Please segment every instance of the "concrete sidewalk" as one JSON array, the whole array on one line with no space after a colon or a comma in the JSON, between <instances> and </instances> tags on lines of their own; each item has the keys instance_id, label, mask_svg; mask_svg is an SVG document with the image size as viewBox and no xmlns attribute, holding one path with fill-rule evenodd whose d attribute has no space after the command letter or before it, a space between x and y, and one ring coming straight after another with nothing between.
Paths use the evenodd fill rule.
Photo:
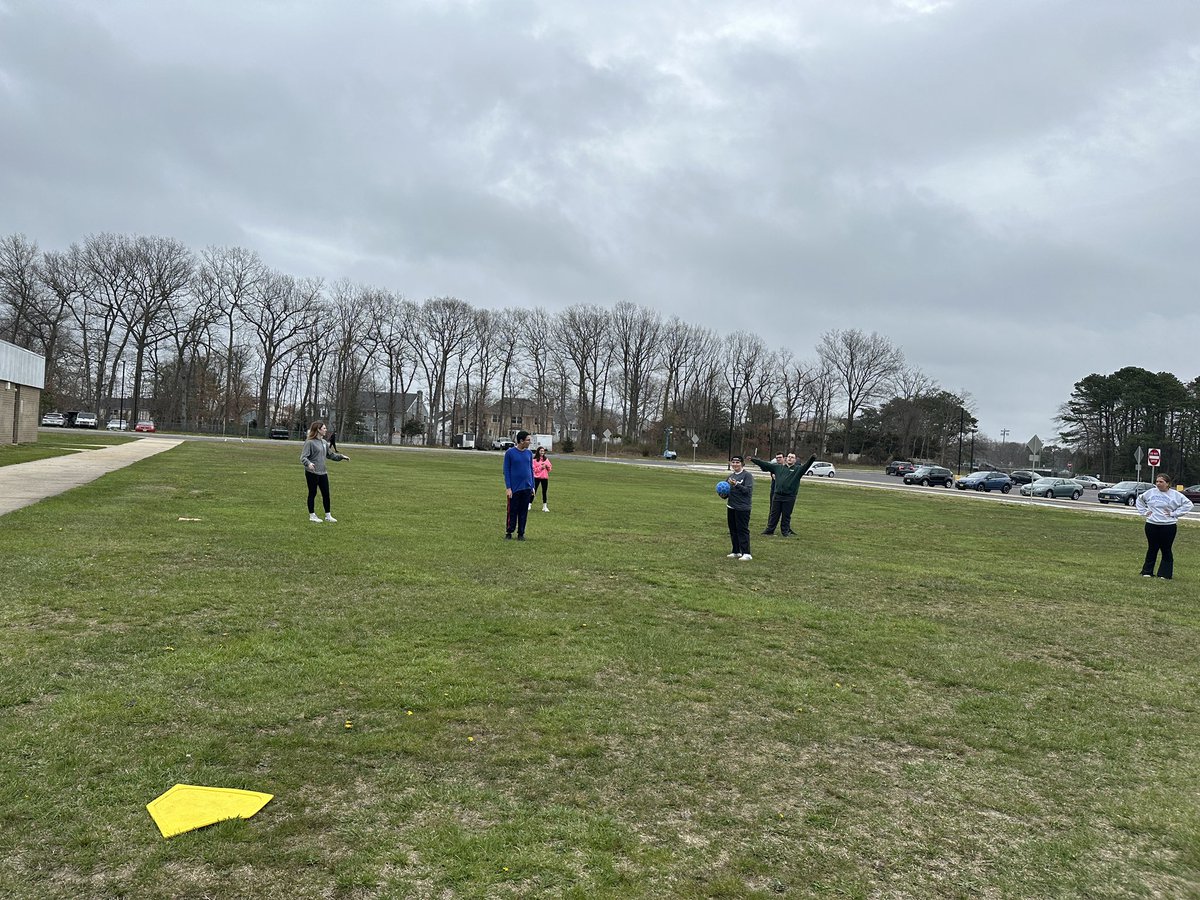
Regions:
<instances>
[{"instance_id":1,"label":"concrete sidewalk","mask_svg":"<svg viewBox=\"0 0 1200 900\"><path fill-rule=\"evenodd\" d=\"M90 482L106 474L180 445L182 440L159 438L143 438L101 449L87 450L56 457L0 467L0 516Z\"/></svg>"}]
</instances>

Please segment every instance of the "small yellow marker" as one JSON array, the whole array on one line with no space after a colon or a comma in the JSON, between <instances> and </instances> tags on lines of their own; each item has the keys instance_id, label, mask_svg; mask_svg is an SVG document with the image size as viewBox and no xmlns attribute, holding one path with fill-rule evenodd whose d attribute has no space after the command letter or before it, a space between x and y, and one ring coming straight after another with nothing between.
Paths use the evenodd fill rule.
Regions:
<instances>
[{"instance_id":1,"label":"small yellow marker","mask_svg":"<svg viewBox=\"0 0 1200 900\"><path fill-rule=\"evenodd\" d=\"M353 725L352 720L348 719L345 722L344 728L347 729L352 729Z\"/></svg>"},{"instance_id":2,"label":"small yellow marker","mask_svg":"<svg viewBox=\"0 0 1200 900\"><path fill-rule=\"evenodd\" d=\"M235 818L247 819L253 816L273 798L272 794L252 791L181 784L177 784L147 805L147 809L163 836L167 838L222 821Z\"/></svg>"}]
</instances>

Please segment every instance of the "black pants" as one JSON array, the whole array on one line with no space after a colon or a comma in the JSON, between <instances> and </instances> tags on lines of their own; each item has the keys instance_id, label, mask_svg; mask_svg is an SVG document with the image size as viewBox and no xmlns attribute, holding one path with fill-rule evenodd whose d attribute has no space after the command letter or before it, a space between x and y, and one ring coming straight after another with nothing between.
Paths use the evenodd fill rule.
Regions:
<instances>
[{"instance_id":1,"label":"black pants","mask_svg":"<svg viewBox=\"0 0 1200 900\"><path fill-rule=\"evenodd\" d=\"M508 503L506 527L506 534L512 534L516 530L519 537L524 535L526 528L529 507L533 497L533 489L513 490Z\"/></svg>"},{"instance_id":2,"label":"black pants","mask_svg":"<svg viewBox=\"0 0 1200 900\"><path fill-rule=\"evenodd\" d=\"M1153 575L1156 556L1161 552L1161 559L1157 573L1158 577L1169 579L1173 578L1173 558L1172 547L1177 531L1177 524L1154 524L1147 522L1145 526L1145 531L1148 547L1142 570L1142 575Z\"/></svg>"},{"instance_id":3,"label":"black pants","mask_svg":"<svg viewBox=\"0 0 1200 900\"><path fill-rule=\"evenodd\" d=\"M547 505L548 478L536 478L532 496L536 497L537 492L539 485L541 488L543 505Z\"/></svg>"},{"instance_id":4,"label":"black pants","mask_svg":"<svg viewBox=\"0 0 1200 900\"><path fill-rule=\"evenodd\" d=\"M766 533L773 533L777 525L781 523L781 534L788 536L794 533L791 527L791 517L796 501L796 495L785 495L771 494L769 518L766 528Z\"/></svg>"},{"instance_id":5,"label":"black pants","mask_svg":"<svg viewBox=\"0 0 1200 900\"><path fill-rule=\"evenodd\" d=\"M328 474L317 474L307 470L305 472L308 488L307 506L310 514L314 513L314 500L318 487L321 493L325 513L330 513L330 499Z\"/></svg>"},{"instance_id":6,"label":"black pants","mask_svg":"<svg viewBox=\"0 0 1200 900\"><path fill-rule=\"evenodd\" d=\"M727 520L731 541L733 553L742 554L750 554L750 536L749 532L750 510L736 510L727 508Z\"/></svg>"}]
</instances>

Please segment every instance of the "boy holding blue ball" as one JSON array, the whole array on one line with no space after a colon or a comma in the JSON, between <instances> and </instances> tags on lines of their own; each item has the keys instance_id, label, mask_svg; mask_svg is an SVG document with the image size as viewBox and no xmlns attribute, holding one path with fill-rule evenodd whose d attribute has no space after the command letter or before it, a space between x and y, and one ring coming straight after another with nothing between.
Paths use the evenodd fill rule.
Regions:
<instances>
[{"instance_id":1,"label":"boy holding blue ball","mask_svg":"<svg viewBox=\"0 0 1200 900\"><path fill-rule=\"evenodd\" d=\"M732 456L730 462L731 472L725 479L731 487L727 503L727 520L733 551L726 557L743 561L751 561L749 525L751 510L754 479L752 474L744 469L744 461L742 456Z\"/></svg>"}]
</instances>

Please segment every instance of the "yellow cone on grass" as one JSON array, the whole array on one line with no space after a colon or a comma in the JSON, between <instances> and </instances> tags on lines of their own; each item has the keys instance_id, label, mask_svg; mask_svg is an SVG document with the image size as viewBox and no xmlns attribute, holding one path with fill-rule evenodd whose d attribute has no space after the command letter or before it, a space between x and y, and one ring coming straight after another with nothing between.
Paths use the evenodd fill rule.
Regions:
<instances>
[{"instance_id":1,"label":"yellow cone on grass","mask_svg":"<svg viewBox=\"0 0 1200 900\"><path fill-rule=\"evenodd\" d=\"M181 784L177 784L151 802L146 807L164 837L168 838L215 823L235 818L249 819L274 798L272 794L252 791Z\"/></svg>"}]
</instances>

